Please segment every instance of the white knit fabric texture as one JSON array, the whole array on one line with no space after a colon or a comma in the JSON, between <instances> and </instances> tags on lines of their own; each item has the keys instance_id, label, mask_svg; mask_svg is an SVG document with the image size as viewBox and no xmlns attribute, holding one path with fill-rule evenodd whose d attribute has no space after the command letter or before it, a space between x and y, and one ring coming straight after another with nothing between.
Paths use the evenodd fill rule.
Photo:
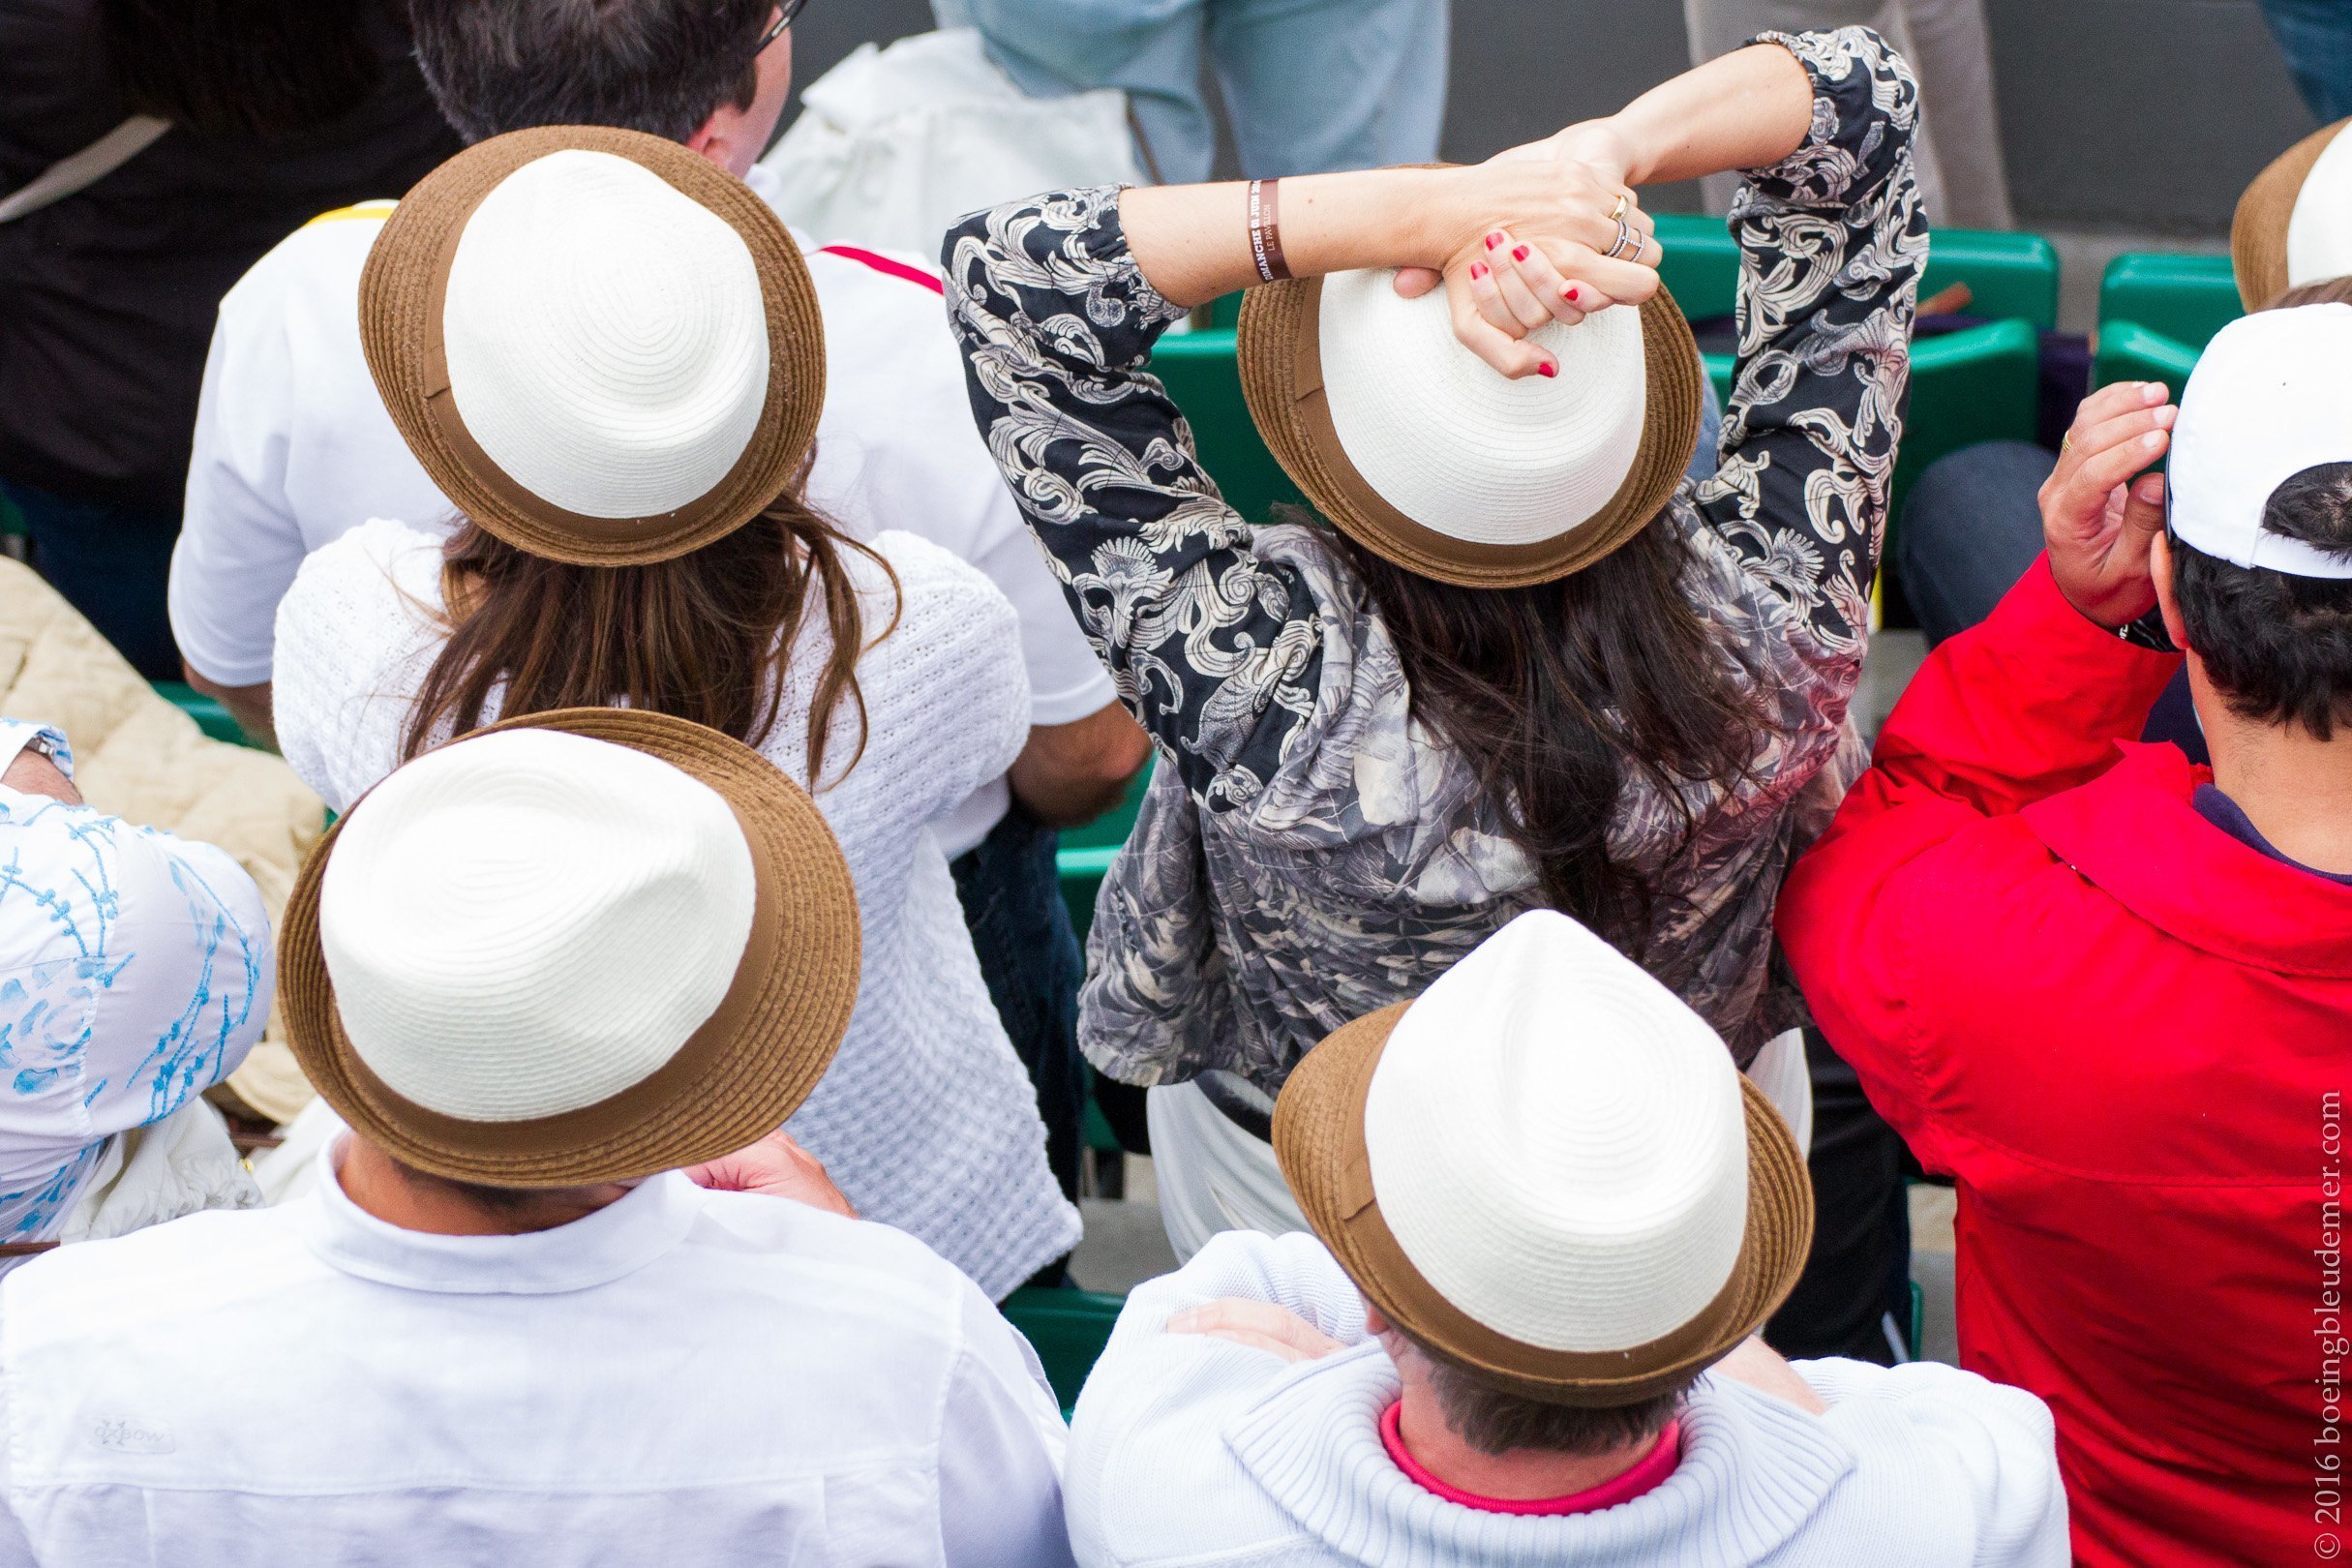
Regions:
<instances>
[{"instance_id":1,"label":"white knit fabric texture","mask_svg":"<svg viewBox=\"0 0 2352 1568\"><path fill-rule=\"evenodd\" d=\"M1029 711L1014 612L984 577L933 545L892 530L875 541L904 587L901 622L857 667L870 723L863 758L843 776L858 739L854 709L837 713L818 805L840 842L858 890L864 950L859 993L843 1049L808 1102L787 1124L866 1216L913 1232L998 1298L1077 1242L1080 1221L1051 1177L1033 1089L1003 1030L982 981L947 862L925 827L1008 768L1026 739ZM440 643L439 533L375 520L312 554L279 611L275 708L280 742L293 768L339 810L394 768L410 700ZM827 636L818 617L794 651L778 718L762 750L791 777L807 783L805 726ZM881 572L849 557L865 601L869 638L888 618Z\"/></svg>"},{"instance_id":2,"label":"white knit fabric texture","mask_svg":"<svg viewBox=\"0 0 2352 1568\"><path fill-rule=\"evenodd\" d=\"M1740 1250L1747 1211L1747 1142L1739 1076L1718 1036L1684 1003L1591 931L1554 910L1523 913L1442 975L1408 1010L1391 1036L1366 1096L1365 1135L1372 1187L1401 1248L1438 1293L1478 1322L1527 1344L1578 1353L1618 1350L1658 1339L1687 1323L1723 1289Z\"/></svg>"},{"instance_id":3,"label":"white knit fabric texture","mask_svg":"<svg viewBox=\"0 0 2352 1568\"><path fill-rule=\"evenodd\" d=\"M1408 518L1450 538L1505 547L1553 539L1592 518L1618 491L1639 451L1645 406L1644 342L1637 310L1605 310L1574 327L1551 322L1528 339L1557 359L1559 375L1510 379L1497 375L1456 340L1442 290L1408 301L1396 296L1388 269L1328 275L1320 291L1319 339L1324 388L1334 429L1352 465L1375 492Z\"/></svg>"},{"instance_id":4,"label":"white knit fabric texture","mask_svg":"<svg viewBox=\"0 0 2352 1568\"><path fill-rule=\"evenodd\" d=\"M536 160L506 176L472 213L452 259L442 314L451 398L470 436L512 480L561 508L603 519L655 516L688 504L714 488L739 460L763 410L770 366L765 305L755 264L744 241L726 222L640 165L616 155L570 148Z\"/></svg>"},{"instance_id":5,"label":"white knit fabric texture","mask_svg":"<svg viewBox=\"0 0 2352 1568\"><path fill-rule=\"evenodd\" d=\"M2339 133L2327 143L2303 182L2290 214L2286 239L2287 281L2293 287L2352 273L2352 137Z\"/></svg>"},{"instance_id":6,"label":"white knit fabric texture","mask_svg":"<svg viewBox=\"0 0 2352 1568\"><path fill-rule=\"evenodd\" d=\"M719 1006L740 966L757 896L750 850L729 803L710 786L639 750L556 731L496 734L425 755L386 779L341 829L319 889L318 933L340 1013L357 1055L395 1092L442 1114L476 1121L520 1121L579 1109L621 1093L662 1068Z\"/></svg>"},{"instance_id":7,"label":"white knit fabric texture","mask_svg":"<svg viewBox=\"0 0 2352 1568\"><path fill-rule=\"evenodd\" d=\"M1389 1457L1377 1432L1381 1412L1400 1396L1397 1369L1365 1332L1364 1306L1347 1278L1314 1237L1224 1233L1181 1270L1133 1291L1074 1411L1063 1489L1073 1549L1082 1568L1835 1568L1877 1563L1911 1568L2065 1568L2070 1554L2051 1414L2034 1396L1934 1363L1885 1369L1838 1359L1794 1364L1830 1408L1821 1417L1716 1372L1702 1378L1684 1404L1680 1464L1654 1492L1605 1511L1554 1517L1504 1515L1443 1500L1411 1481ZM1176 1312L1231 1296L1282 1306L1351 1348L1297 1363L1222 1339L1165 1331Z\"/></svg>"}]
</instances>

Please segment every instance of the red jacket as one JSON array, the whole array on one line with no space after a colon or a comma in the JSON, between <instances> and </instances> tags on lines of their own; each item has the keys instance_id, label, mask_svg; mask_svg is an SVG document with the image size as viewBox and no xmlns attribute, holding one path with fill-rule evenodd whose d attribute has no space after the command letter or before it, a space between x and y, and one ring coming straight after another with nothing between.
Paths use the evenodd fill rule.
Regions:
<instances>
[{"instance_id":1,"label":"red jacket","mask_svg":"<svg viewBox=\"0 0 2352 1568\"><path fill-rule=\"evenodd\" d=\"M1907 692L1830 830L1794 869L1778 906L1778 931L1823 1029L1928 1169L1951 1174L1958 1190L1958 1313L1963 1365L2043 1397L2056 1415L2078 1562L2100 1565L2322 1563L2352 1548L2352 1412L2336 1403L2352 1353L2352 1291L2341 1275L2344 1174L2352 1142L2352 890L2267 857L2206 822L2190 800L2209 776L2172 747L2127 743L2179 662L2103 635L2066 605L2042 561L1983 624L1937 648Z\"/></svg>"}]
</instances>

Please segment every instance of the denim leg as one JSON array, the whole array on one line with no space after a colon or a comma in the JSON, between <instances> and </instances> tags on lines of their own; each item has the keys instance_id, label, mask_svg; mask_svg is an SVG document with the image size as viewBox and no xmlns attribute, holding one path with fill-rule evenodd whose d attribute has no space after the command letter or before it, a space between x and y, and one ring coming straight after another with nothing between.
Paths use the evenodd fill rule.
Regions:
<instances>
[{"instance_id":1,"label":"denim leg","mask_svg":"<svg viewBox=\"0 0 2352 1568\"><path fill-rule=\"evenodd\" d=\"M1162 183L1194 183L1208 179L1214 163L1215 129L1201 92L1203 0L933 0L941 25L970 25L980 31L989 56L1029 97L1050 97L1105 87L1125 90L1148 153L1147 168Z\"/></svg>"},{"instance_id":2,"label":"denim leg","mask_svg":"<svg viewBox=\"0 0 2352 1568\"><path fill-rule=\"evenodd\" d=\"M2262 0L2262 9L2281 53L2310 112L2325 125L2352 114L2352 7L2339 0Z\"/></svg>"},{"instance_id":3,"label":"denim leg","mask_svg":"<svg viewBox=\"0 0 2352 1568\"><path fill-rule=\"evenodd\" d=\"M146 679L180 679L182 663L166 618L166 596L169 563L180 522L176 512L153 512L69 499L35 488L11 483L1 487L23 517L33 544L33 565Z\"/></svg>"},{"instance_id":4,"label":"denim leg","mask_svg":"<svg viewBox=\"0 0 2352 1568\"><path fill-rule=\"evenodd\" d=\"M1258 178L1430 162L1436 156L1446 102L1450 0L1208 0L1207 41L1233 130L1243 174Z\"/></svg>"},{"instance_id":5,"label":"denim leg","mask_svg":"<svg viewBox=\"0 0 2352 1568\"><path fill-rule=\"evenodd\" d=\"M2029 443L2004 441L1968 446L1930 465L1913 485L1902 513L1894 564L1906 597L1916 614L1930 648L1984 618L2036 559L2043 546L2036 492L2056 464L2052 453Z\"/></svg>"},{"instance_id":6,"label":"denim leg","mask_svg":"<svg viewBox=\"0 0 2352 1568\"><path fill-rule=\"evenodd\" d=\"M950 863L984 980L1016 1053L1031 1075L1046 1129L1048 1161L1067 1197L1076 1196L1085 1076L1075 1039L1077 994L1085 961L1060 895L1055 864L1058 836L1015 806L981 843Z\"/></svg>"}]
</instances>

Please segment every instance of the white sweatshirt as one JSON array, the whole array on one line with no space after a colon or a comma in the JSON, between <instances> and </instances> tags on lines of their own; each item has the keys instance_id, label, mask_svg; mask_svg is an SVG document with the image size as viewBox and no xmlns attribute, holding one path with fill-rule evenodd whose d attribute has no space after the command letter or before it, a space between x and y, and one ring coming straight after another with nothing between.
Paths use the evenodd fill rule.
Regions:
<instances>
[{"instance_id":1,"label":"white sweatshirt","mask_svg":"<svg viewBox=\"0 0 2352 1568\"><path fill-rule=\"evenodd\" d=\"M1074 1554L1085 1568L1212 1562L1223 1568L1316 1568L1349 1563L1419 1568L1596 1568L1600 1565L1784 1568L1900 1563L1906 1568L2063 1568L2067 1560L2066 1514L2049 1412L2035 1397L1938 1364L1886 1369L1836 1359L1796 1364L1830 1408L1818 1417L1729 1377L1703 1376L1683 1408L1681 1462L1656 1490L1611 1509L1562 1517L1506 1516L1442 1500L1408 1478L1386 1454L1376 1424L1400 1390L1395 1367L1366 1332L1363 1300L1330 1254L1312 1236L1226 1232L1181 1270L1135 1290L1076 1407L1064 1483ZM1166 1319L1187 1307L1235 1295L1288 1308L1351 1348L1301 1364L1216 1338L1165 1333Z\"/></svg>"}]
</instances>

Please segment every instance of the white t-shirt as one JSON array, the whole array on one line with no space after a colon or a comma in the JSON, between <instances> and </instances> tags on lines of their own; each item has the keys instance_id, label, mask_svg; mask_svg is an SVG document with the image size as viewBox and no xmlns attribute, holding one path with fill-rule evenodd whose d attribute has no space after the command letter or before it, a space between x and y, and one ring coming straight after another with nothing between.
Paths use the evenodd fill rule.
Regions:
<instances>
[{"instance_id":1,"label":"white t-shirt","mask_svg":"<svg viewBox=\"0 0 2352 1568\"><path fill-rule=\"evenodd\" d=\"M274 614L304 558L361 523L380 517L441 529L453 526L454 510L412 457L382 406L361 351L357 315L359 274L392 202L370 202L315 220L267 253L222 300L200 394L183 524L170 573L169 609L174 635L189 665L209 680L239 687L272 679ZM978 567L1014 603L1037 725L1070 723L1104 708L1115 694L974 426L959 355L947 327L937 274L917 260L846 247L811 249L802 241L826 322L829 374L808 498L856 536L869 540L887 527L916 533ZM933 826L950 859L979 842L1002 816L1010 798L1000 775Z\"/></svg>"},{"instance_id":2,"label":"white t-shirt","mask_svg":"<svg viewBox=\"0 0 2352 1568\"><path fill-rule=\"evenodd\" d=\"M0 1563L342 1564L891 1562L948 1568L1070 1564L1058 1482L1066 1432L1031 1350L967 1280L910 1237L771 1195L703 1191L673 1171L574 1223L528 1235L458 1237L403 1230L357 1208L326 1170L311 1196L277 1209L196 1217L37 1258L0 1286Z\"/></svg>"}]
</instances>

